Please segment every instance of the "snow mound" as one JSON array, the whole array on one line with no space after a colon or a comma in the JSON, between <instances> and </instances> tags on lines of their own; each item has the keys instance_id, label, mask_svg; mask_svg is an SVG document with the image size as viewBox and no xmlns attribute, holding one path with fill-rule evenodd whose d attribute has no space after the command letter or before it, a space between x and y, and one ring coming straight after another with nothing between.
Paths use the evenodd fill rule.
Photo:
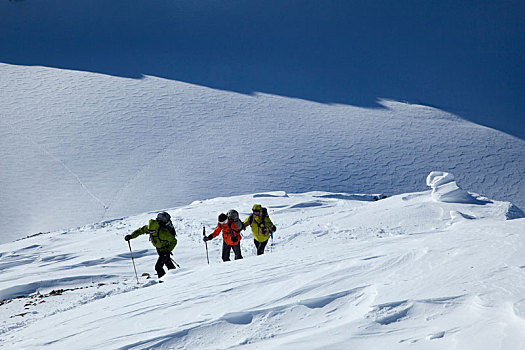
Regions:
<instances>
[{"instance_id":1,"label":"snow mound","mask_svg":"<svg viewBox=\"0 0 525 350\"><path fill-rule=\"evenodd\" d=\"M485 204L490 202L488 201L480 200L476 198L471 194L459 187L456 182L453 174L441 171L433 171L426 177L426 184L432 188L431 196L433 200L438 202L472 204Z\"/></svg>"}]
</instances>

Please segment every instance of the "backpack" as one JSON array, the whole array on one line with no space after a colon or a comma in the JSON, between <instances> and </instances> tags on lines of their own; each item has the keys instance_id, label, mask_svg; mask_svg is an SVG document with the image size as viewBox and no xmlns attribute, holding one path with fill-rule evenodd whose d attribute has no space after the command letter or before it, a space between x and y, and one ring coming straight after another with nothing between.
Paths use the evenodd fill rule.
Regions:
<instances>
[{"instance_id":1,"label":"backpack","mask_svg":"<svg viewBox=\"0 0 525 350\"><path fill-rule=\"evenodd\" d=\"M235 223L236 226L238 231L240 232L240 231L245 229L245 227L241 220L239 218L239 214L236 210L232 209L227 212L227 215L231 222Z\"/></svg>"},{"instance_id":2,"label":"backpack","mask_svg":"<svg viewBox=\"0 0 525 350\"><path fill-rule=\"evenodd\" d=\"M176 231L171 221L171 220L166 224L163 226L175 237L177 236Z\"/></svg>"},{"instance_id":3,"label":"backpack","mask_svg":"<svg viewBox=\"0 0 525 350\"><path fill-rule=\"evenodd\" d=\"M171 220L171 216L168 213L164 212L160 212L157 216L156 220L159 225L159 231L157 231L157 236L159 236L159 232L162 227L166 228L174 237L176 237L176 233L175 229Z\"/></svg>"}]
</instances>

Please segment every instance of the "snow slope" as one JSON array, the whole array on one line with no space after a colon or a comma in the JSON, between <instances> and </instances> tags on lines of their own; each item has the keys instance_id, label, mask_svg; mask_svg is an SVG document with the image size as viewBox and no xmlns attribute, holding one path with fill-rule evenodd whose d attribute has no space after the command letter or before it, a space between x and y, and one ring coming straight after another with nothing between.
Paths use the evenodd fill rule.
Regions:
<instances>
[{"instance_id":1,"label":"snow slope","mask_svg":"<svg viewBox=\"0 0 525 350\"><path fill-rule=\"evenodd\" d=\"M493 201L465 191L475 201L471 203L438 200L432 193L443 185L433 182L433 190L399 195L375 202L370 196L316 191L299 194L276 192L209 199L169 210L180 238L173 257L182 267L170 272L162 285L144 277L136 282L124 235L147 222L154 212L41 235L1 245L0 316L0 346L9 349L150 349L349 349L522 349L525 344L525 219L507 220L510 203ZM214 227L217 212L235 208L245 217L255 202L268 206L272 220L278 227L273 244L262 257L255 256L251 235L246 232L241 242L244 260L220 263L220 237L209 242L210 266L206 261L201 229ZM152 274L156 254L145 236L131 241L138 271Z\"/></svg>"},{"instance_id":2,"label":"snow slope","mask_svg":"<svg viewBox=\"0 0 525 350\"><path fill-rule=\"evenodd\" d=\"M247 95L212 89L164 79L146 76L141 79L129 79L91 73L39 67L25 67L0 64L0 146L2 150L0 162L0 219L3 224L0 233L0 243L32 234L98 222L162 208L184 205L197 199L276 190L298 193L315 190L354 193L384 193L390 195L426 189L423 179L432 168L453 172L460 184L472 191L499 200L511 201L521 208L525 207L525 189L523 175L525 168L525 141L488 128L479 126L434 108L383 100L379 109L323 104L264 94Z\"/></svg>"}]
</instances>

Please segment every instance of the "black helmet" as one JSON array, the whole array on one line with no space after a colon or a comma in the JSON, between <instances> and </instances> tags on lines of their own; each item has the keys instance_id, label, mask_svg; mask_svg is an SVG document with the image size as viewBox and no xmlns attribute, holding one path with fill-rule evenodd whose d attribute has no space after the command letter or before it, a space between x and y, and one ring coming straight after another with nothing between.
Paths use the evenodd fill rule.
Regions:
<instances>
[{"instance_id":1,"label":"black helmet","mask_svg":"<svg viewBox=\"0 0 525 350\"><path fill-rule=\"evenodd\" d=\"M163 224L164 225L170 222L171 217L170 216L167 212L162 212L158 213L156 220L159 224Z\"/></svg>"},{"instance_id":2,"label":"black helmet","mask_svg":"<svg viewBox=\"0 0 525 350\"><path fill-rule=\"evenodd\" d=\"M226 223L226 222L228 218L226 214L222 213L218 216L218 219L219 223L223 224Z\"/></svg>"}]
</instances>

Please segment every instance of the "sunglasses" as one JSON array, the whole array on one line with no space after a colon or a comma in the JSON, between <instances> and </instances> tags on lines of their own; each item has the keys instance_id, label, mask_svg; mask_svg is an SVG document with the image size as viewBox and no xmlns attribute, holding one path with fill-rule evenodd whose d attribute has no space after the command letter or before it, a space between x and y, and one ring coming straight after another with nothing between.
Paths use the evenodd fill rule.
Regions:
<instances>
[{"instance_id":1,"label":"sunglasses","mask_svg":"<svg viewBox=\"0 0 525 350\"><path fill-rule=\"evenodd\" d=\"M255 213L257 213L261 211L257 209L253 209L255 210L251 210Z\"/></svg>"}]
</instances>

